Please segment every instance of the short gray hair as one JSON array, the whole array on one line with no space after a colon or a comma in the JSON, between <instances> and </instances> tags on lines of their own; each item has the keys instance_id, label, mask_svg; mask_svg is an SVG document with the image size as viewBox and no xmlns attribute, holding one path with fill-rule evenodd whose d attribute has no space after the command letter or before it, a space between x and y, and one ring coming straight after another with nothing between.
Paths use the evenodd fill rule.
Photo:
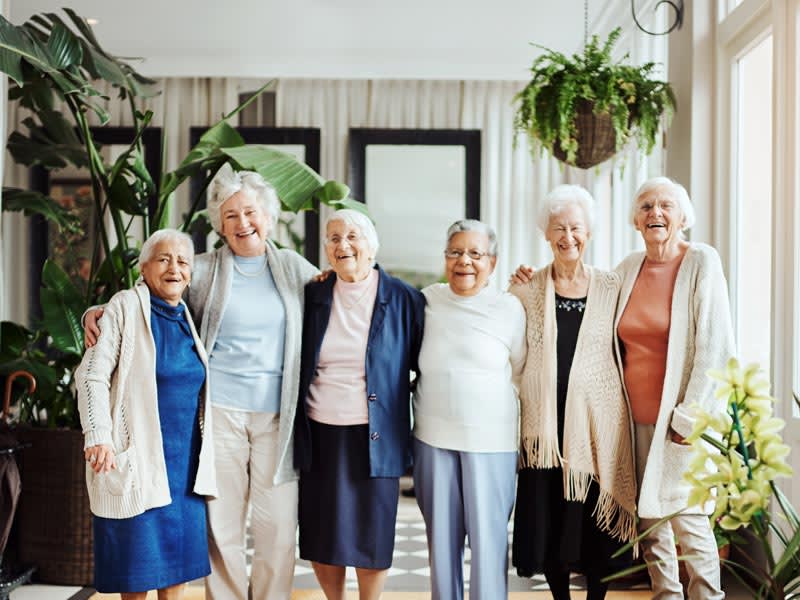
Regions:
<instances>
[{"instance_id":1,"label":"short gray hair","mask_svg":"<svg viewBox=\"0 0 800 600\"><path fill-rule=\"evenodd\" d=\"M276 190L259 173L252 171L235 171L229 163L224 163L208 187L207 198L207 209L210 222L217 234L221 235L222 229L221 209L224 203L235 194L241 191L250 193L255 200L260 203L265 212L271 217L270 231L277 224L281 206Z\"/></svg>"},{"instance_id":2,"label":"short gray hair","mask_svg":"<svg viewBox=\"0 0 800 600\"><path fill-rule=\"evenodd\" d=\"M549 225L550 219L564 210L571 205L579 206L585 215L587 231L592 232L594 220L594 206L595 202L591 194L583 186L563 184L555 187L545 198L544 203L539 212L538 219L538 225L542 232L546 233Z\"/></svg>"},{"instance_id":3,"label":"short gray hair","mask_svg":"<svg viewBox=\"0 0 800 600\"><path fill-rule=\"evenodd\" d=\"M693 205L687 191L683 185L665 176L658 176L645 181L638 189L635 193L631 207L630 216L630 221L634 226L640 198L661 188L665 188L670 198L677 203L684 217L684 225L680 228L684 231L691 228L696 223L696 217Z\"/></svg>"},{"instance_id":4,"label":"short gray hair","mask_svg":"<svg viewBox=\"0 0 800 600\"><path fill-rule=\"evenodd\" d=\"M489 245L487 251L490 256L497 256L497 239L495 231L492 227L485 223L474 219L463 219L455 222L449 227L447 231L446 243L448 246L453 236L459 233L472 231L484 234L488 237Z\"/></svg>"},{"instance_id":5,"label":"short gray hair","mask_svg":"<svg viewBox=\"0 0 800 600\"><path fill-rule=\"evenodd\" d=\"M358 227L361 233L365 238L372 252L373 262L380 246L379 243L377 231L371 219L363 213L354 209L340 209L331 214L327 219L324 226L327 236L327 227L331 222L340 221L353 226Z\"/></svg>"},{"instance_id":6,"label":"short gray hair","mask_svg":"<svg viewBox=\"0 0 800 600\"><path fill-rule=\"evenodd\" d=\"M143 244L140 251L139 258L139 262L140 266L146 263L150 260L157 245L163 242L170 242L184 247L185 251L185 256L189 261L190 265L193 265L194 253L194 246L192 238L187 234L178 230L168 228L159 230L151 234Z\"/></svg>"}]
</instances>

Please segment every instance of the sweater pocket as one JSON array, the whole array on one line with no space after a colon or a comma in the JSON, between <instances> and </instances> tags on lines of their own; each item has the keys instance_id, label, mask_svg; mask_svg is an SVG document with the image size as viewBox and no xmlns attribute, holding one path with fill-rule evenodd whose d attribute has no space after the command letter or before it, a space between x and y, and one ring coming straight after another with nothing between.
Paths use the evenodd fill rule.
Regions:
<instances>
[{"instance_id":1,"label":"sweater pocket","mask_svg":"<svg viewBox=\"0 0 800 600\"><path fill-rule=\"evenodd\" d=\"M136 462L134 454L135 450L133 446L129 446L127 450L116 455L116 469L103 473L95 474L92 484L96 492L113 496L123 496L129 494L136 488L137 476Z\"/></svg>"}]
</instances>

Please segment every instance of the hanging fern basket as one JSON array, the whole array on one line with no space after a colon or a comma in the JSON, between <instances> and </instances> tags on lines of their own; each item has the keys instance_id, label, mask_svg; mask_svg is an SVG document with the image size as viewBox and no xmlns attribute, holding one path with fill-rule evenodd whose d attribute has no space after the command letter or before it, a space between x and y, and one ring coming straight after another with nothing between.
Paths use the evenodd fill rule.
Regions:
<instances>
[{"instance_id":1,"label":"hanging fern basket","mask_svg":"<svg viewBox=\"0 0 800 600\"><path fill-rule=\"evenodd\" d=\"M608 112L594 113L594 103L581 98L577 104L574 122L576 133L575 138L578 145L574 161L568 161L567 152L561 149L560 141L558 138L552 148L553 155L559 160L583 169L589 169L611 158L617 152L616 135L611 116Z\"/></svg>"}]
</instances>

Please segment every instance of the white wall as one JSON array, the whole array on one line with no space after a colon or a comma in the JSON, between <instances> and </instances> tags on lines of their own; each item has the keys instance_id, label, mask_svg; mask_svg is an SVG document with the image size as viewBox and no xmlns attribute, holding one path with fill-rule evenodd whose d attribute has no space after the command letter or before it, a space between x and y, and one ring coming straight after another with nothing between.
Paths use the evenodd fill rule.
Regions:
<instances>
[{"instance_id":1,"label":"white wall","mask_svg":"<svg viewBox=\"0 0 800 600\"><path fill-rule=\"evenodd\" d=\"M381 0L233 0L222 2L183 0L124 2L111 0L72 0L68 4L84 17L94 17L101 21L94 27L99 40L117 55L147 57L140 67L144 74L155 76L371 78L524 80L530 61L539 52L528 44L532 41L570 53L580 48L583 38L583 0L406 0L402 2ZM59 12L64 0L11 0L10 21L20 23L36 12ZM590 19L605 3L592 1Z\"/></svg>"}]
</instances>

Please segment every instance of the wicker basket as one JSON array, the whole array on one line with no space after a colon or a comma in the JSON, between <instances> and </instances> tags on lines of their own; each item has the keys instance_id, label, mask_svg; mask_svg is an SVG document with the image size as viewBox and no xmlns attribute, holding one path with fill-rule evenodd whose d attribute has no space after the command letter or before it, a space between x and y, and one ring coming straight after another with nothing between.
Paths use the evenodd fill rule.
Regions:
<instances>
[{"instance_id":1,"label":"wicker basket","mask_svg":"<svg viewBox=\"0 0 800 600\"><path fill-rule=\"evenodd\" d=\"M19 455L22 490L16 516L18 555L21 562L38 566L33 579L44 583L81 586L93 584L93 551L92 522L85 480L85 463L83 459L83 436L80 431L63 429L44 429L20 427L15 432L19 442L30 442L31 446Z\"/></svg>"},{"instance_id":2,"label":"wicker basket","mask_svg":"<svg viewBox=\"0 0 800 600\"><path fill-rule=\"evenodd\" d=\"M593 102L582 99L578 101L575 119L578 147L574 163L567 163L566 154L560 147L560 140L556 140L553 149L553 155L560 161L585 169L593 167L611 158L616 152L616 135L610 114L605 112L596 115L593 111Z\"/></svg>"}]
</instances>

